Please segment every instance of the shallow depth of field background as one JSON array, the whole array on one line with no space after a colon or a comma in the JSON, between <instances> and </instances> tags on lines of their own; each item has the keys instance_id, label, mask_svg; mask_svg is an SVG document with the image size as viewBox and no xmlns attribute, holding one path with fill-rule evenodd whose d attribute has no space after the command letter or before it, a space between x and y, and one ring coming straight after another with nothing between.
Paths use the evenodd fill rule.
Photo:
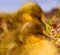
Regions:
<instances>
[{"instance_id":1,"label":"shallow depth of field background","mask_svg":"<svg viewBox=\"0 0 60 55\"><path fill-rule=\"evenodd\" d=\"M54 8L58 7L60 4L60 0L0 0L0 11L15 11L19 9L19 7L20 9L22 5L28 2L35 2L39 4L42 8L44 11L49 11Z\"/></svg>"}]
</instances>

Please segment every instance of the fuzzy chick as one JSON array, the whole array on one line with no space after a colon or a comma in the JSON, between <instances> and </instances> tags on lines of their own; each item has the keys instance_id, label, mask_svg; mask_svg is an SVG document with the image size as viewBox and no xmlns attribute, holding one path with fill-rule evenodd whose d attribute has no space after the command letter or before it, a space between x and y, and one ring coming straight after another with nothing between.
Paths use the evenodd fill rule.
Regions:
<instances>
[{"instance_id":1,"label":"fuzzy chick","mask_svg":"<svg viewBox=\"0 0 60 55\"><path fill-rule=\"evenodd\" d=\"M45 35L43 35L45 30L44 19L44 14L42 10L39 5L38 5L35 3L31 3L33 2L29 3L28 3L22 6L21 9L18 10L16 14L16 19L21 25L20 31L20 35L17 36L19 41L20 42L16 45L18 46L16 46L11 50L10 54L13 55L57 55L57 50L55 46L53 41L48 41L50 40L46 39Z\"/></svg>"}]
</instances>

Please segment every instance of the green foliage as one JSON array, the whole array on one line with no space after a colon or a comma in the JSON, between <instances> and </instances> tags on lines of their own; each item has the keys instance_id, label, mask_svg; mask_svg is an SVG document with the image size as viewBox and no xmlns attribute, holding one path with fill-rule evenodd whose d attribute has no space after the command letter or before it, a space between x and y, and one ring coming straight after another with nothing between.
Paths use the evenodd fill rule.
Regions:
<instances>
[{"instance_id":1,"label":"green foliage","mask_svg":"<svg viewBox=\"0 0 60 55\"><path fill-rule=\"evenodd\" d=\"M49 18L47 22L45 22L49 25L52 23L56 16L52 16L54 17Z\"/></svg>"},{"instance_id":2,"label":"green foliage","mask_svg":"<svg viewBox=\"0 0 60 55\"><path fill-rule=\"evenodd\" d=\"M46 34L49 34L51 29L50 25L49 25L46 23L45 22L46 28Z\"/></svg>"},{"instance_id":3,"label":"green foliage","mask_svg":"<svg viewBox=\"0 0 60 55\"><path fill-rule=\"evenodd\" d=\"M49 19L45 22L46 28L46 33L49 34L51 30L51 26L50 25L53 21L55 17L54 15L53 17Z\"/></svg>"},{"instance_id":4,"label":"green foliage","mask_svg":"<svg viewBox=\"0 0 60 55\"><path fill-rule=\"evenodd\" d=\"M56 38L60 38L60 34L58 34L57 33Z\"/></svg>"}]
</instances>

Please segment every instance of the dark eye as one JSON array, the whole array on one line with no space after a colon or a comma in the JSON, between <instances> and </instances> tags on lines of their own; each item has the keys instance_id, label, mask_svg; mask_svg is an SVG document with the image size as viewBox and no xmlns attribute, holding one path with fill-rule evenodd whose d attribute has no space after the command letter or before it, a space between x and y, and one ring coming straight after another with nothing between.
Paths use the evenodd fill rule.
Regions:
<instances>
[{"instance_id":1,"label":"dark eye","mask_svg":"<svg viewBox=\"0 0 60 55\"><path fill-rule=\"evenodd\" d=\"M38 20L40 19L40 16L37 16Z\"/></svg>"},{"instance_id":2,"label":"dark eye","mask_svg":"<svg viewBox=\"0 0 60 55\"><path fill-rule=\"evenodd\" d=\"M42 23L43 23L41 19L41 16L35 16L41 24Z\"/></svg>"},{"instance_id":3,"label":"dark eye","mask_svg":"<svg viewBox=\"0 0 60 55\"><path fill-rule=\"evenodd\" d=\"M42 19L41 21L41 16L36 16L36 17L41 23Z\"/></svg>"},{"instance_id":4,"label":"dark eye","mask_svg":"<svg viewBox=\"0 0 60 55\"><path fill-rule=\"evenodd\" d=\"M36 17L39 21L41 18L40 16L36 16Z\"/></svg>"}]
</instances>

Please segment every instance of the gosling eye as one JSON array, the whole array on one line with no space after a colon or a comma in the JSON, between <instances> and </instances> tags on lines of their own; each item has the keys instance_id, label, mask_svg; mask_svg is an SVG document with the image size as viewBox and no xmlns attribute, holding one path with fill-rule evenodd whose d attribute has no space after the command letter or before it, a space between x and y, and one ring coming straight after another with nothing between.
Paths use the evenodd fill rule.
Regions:
<instances>
[{"instance_id":1,"label":"gosling eye","mask_svg":"<svg viewBox=\"0 0 60 55\"><path fill-rule=\"evenodd\" d=\"M37 17L39 21L41 18L40 16Z\"/></svg>"},{"instance_id":2,"label":"gosling eye","mask_svg":"<svg viewBox=\"0 0 60 55\"><path fill-rule=\"evenodd\" d=\"M40 16L36 16L39 21L42 22L41 17Z\"/></svg>"},{"instance_id":3,"label":"gosling eye","mask_svg":"<svg viewBox=\"0 0 60 55\"><path fill-rule=\"evenodd\" d=\"M39 21L41 17L39 16L35 16Z\"/></svg>"},{"instance_id":4,"label":"gosling eye","mask_svg":"<svg viewBox=\"0 0 60 55\"><path fill-rule=\"evenodd\" d=\"M41 21L41 16L36 16L36 17L41 23L42 19Z\"/></svg>"}]
</instances>

